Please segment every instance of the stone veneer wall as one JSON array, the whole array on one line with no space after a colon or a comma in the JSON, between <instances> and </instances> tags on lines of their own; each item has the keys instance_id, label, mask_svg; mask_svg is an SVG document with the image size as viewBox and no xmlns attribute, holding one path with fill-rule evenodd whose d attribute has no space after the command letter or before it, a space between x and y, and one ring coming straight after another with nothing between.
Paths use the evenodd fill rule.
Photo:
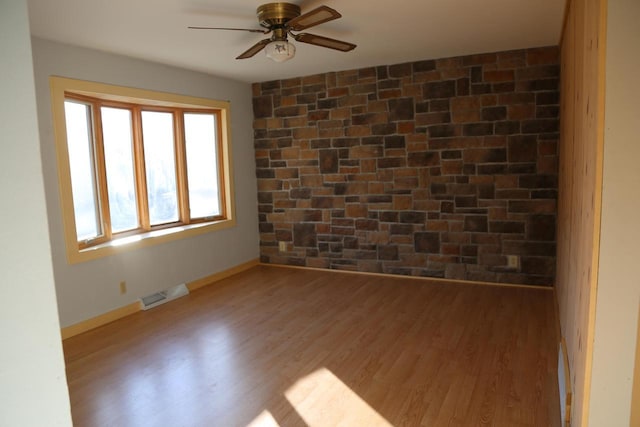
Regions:
<instances>
[{"instance_id":1,"label":"stone veneer wall","mask_svg":"<svg viewBox=\"0 0 640 427\"><path fill-rule=\"evenodd\" d=\"M416 62L337 72L253 84L254 127L258 189L261 258L263 262L314 267L497 282L552 285L555 277L559 79L559 55L556 46ZM519 269L508 269L506 255L520 255ZM279 251L279 242L284 242L287 250Z\"/></svg>"}]
</instances>

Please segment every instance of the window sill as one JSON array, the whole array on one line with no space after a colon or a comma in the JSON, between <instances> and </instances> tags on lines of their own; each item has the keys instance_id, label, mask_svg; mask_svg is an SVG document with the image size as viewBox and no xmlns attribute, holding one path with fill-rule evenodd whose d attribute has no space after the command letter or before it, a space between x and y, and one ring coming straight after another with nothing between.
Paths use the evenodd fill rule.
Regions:
<instances>
[{"instance_id":1,"label":"window sill","mask_svg":"<svg viewBox=\"0 0 640 427\"><path fill-rule=\"evenodd\" d=\"M164 243L184 238L191 237L215 231L230 228L236 225L235 219L226 219L213 222L194 224L163 229L124 237L108 242L82 249L78 249L77 247L67 248L67 257L70 264L75 264L133 250Z\"/></svg>"}]
</instances>

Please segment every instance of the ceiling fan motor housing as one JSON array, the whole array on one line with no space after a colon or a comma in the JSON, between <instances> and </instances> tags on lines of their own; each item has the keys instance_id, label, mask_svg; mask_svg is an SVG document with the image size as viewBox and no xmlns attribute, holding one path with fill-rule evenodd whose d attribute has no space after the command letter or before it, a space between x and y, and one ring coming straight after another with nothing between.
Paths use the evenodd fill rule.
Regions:
<instances>
[{"instance_id":1,"label":"ceiling fan motor housing","mask_svg":"<svg viewBox=\"0 0 640 427\"><path fill-rule=\"evenodd\" d=\"M281 27L290 20L301 15L301 10L299 6L289 3L268 3L258 7L257 12L258 20L260 25L268 29Z\"/></svg>"}]
</instances>

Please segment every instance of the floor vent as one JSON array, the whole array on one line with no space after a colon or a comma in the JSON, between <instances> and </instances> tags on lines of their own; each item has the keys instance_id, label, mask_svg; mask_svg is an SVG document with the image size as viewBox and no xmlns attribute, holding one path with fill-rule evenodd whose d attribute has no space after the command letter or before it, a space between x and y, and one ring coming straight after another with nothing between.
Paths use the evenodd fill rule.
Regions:
<instances>
[{"instance_id":1,"label":"floor vent","mask_svg":"<svg viewBox=\"0 0 640 427\"><path fill-rule=\"evenodd\" d=\"M189 294L189 291L185 284L180 284L166 290L162 291L140 298L141 304L143 310L147 310L149 309Z\"/></svg>"}]
</instances>

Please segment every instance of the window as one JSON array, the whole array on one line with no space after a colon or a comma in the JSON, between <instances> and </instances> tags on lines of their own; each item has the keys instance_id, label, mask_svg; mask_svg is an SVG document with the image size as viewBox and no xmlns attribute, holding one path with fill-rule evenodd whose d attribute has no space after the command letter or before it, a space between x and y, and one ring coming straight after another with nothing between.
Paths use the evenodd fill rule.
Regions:
<instances>
[{"instance_id":1,"label":"window","mask_svg":"<svg viewBox=\"0 0 640 427\"><path fill-rule=\"evenodd\" d=\"M52 76L51 85L62 205L68 258L70 262L78 262L114 253L124 247L139 247L235 225L231 192L228 129L228 103L61 78Z\"/></svg>"}]
</instances>

